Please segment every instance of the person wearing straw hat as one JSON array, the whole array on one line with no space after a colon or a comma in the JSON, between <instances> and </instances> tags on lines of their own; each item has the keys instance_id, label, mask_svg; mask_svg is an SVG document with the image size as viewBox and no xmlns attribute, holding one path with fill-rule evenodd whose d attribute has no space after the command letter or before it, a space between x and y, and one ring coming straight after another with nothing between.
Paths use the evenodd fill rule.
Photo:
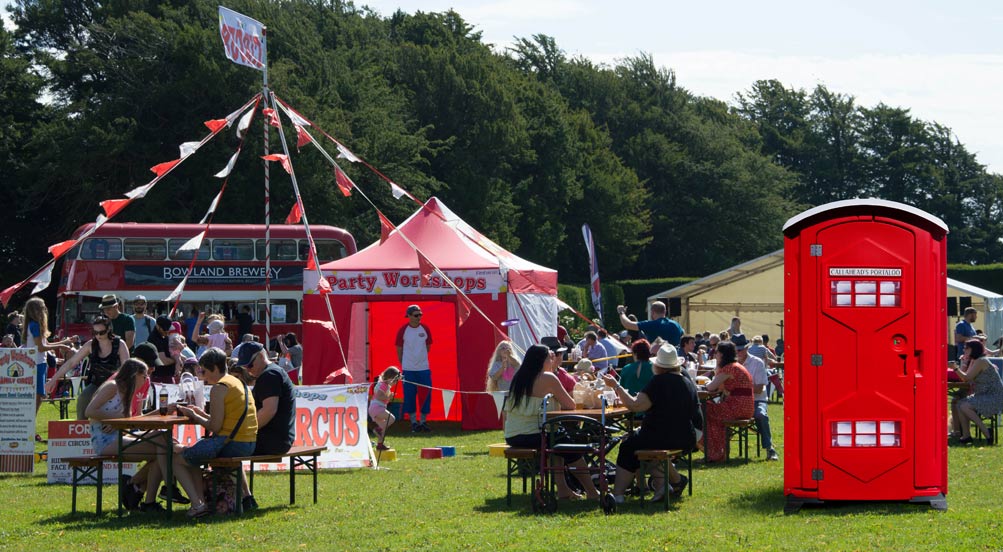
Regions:
<instances>
[{"instance_id":1,"label":"person wearing straw hat","mask_svg":"<svg viewBox=\"0 0 1003 552\"><path fill-rule=\"evenodd\" d=\"M610 374L602 376L607 387L613 387L619 399L632 412L645 412L640 429L620 443L616 463L617 467L614 483L614 499L619 503L624 501L624 495L641 464L634 453L639 450L691 450L696 447L697 431L703 429L703 418L695 386L692 381L682 375L683 360L677 355L676 347L666 346L659 349L652 361L653 376L637 395L633 396ZM670 464L668 476L673 495L680 494L689 481ZM653 474L653 488L663 490L666 475L656 470ZM659 501L665 499L661 491L657 491L653 501Z\"/></svg>"},{"instance_id":2,"label":"person wearing straw hat","mask_svg":"<svg viewBox=\"0 0 1003 552\"><path fill-rule=\"evenodd\" d=\"M120 303L116 295L112 294L103 295L99 308L104 315L110 320L113 333L121 337L125 342L130 351L134 348L135 330L135 320L130 316L123 314L120 310Z\"/></svg>"}]
</instances>

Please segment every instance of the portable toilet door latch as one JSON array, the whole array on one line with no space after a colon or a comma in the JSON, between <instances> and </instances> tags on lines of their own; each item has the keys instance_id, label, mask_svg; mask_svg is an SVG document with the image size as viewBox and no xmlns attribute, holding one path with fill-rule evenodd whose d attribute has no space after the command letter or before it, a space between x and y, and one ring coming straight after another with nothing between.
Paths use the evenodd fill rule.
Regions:
<instances>
[{"instance_id":1,"label":"portable toilet door latch","mask_svg":"<svg viewBox=\"0 0 1003 552\"><path fill-rule=\"evenodd\" d=\"M823 355L819 354L814 354L812 355L811 356L811 365L817 367L818 367L822 366L823 362Z\"/></svg>"},{"instance_id":2,"label":"portable toilet door latch","mask_svg":"<svg viewBox=\"0 0 1003 552\"><path fill-rule=\"evenodd\" d=\"M822 257L822 244L810 244L810 257Z\"/></svg>"},{"instance_id":3,"label":"portable toilet door latch","mask_svg":"<svg viewBox=\"0 0 1003 552\"><path fill-rule=\"evenodd\" d=\"M812 472L812 480L815 481L820 481L824 480L824 474L822 469L813 469Z\"/></svg>"}]
</instances>

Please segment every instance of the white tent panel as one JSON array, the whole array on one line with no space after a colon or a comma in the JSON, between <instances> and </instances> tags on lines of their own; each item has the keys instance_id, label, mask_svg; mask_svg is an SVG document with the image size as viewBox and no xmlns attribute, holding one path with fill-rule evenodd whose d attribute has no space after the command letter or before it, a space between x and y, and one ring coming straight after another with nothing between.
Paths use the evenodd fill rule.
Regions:
<instances>
[{"instance_id":1,"label":"white tent panel","mask_svg":"<svg viewBox=\"0 0 1003 552\"><path fill-rule=\"evenodd\" d=\"M508 335L521 351L525 351L530 346L539 342L543 336L557 336L556 322L558 310L556 296L543 294L523 293L506 293L508 319L517 319L521 322L508 328Z\"/></svg>"}]
</instances>

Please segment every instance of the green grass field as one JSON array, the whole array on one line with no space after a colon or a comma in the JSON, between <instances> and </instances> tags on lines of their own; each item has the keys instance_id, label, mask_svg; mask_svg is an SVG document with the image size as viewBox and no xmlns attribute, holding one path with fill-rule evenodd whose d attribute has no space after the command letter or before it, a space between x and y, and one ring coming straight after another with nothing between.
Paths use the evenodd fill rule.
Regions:
<instances>
[{"instance_id":1,"label":"green grass field","mask_svg":"<svg viewBox=\"0 0 1003 552\"><path fill-rule=\"evenodd\" d=\"M93 487L81 491L80 513L70 517L70 486L45 484L44 464L37 464L34 476L0 474L0 549L23 550L160 550L189 551L217 549L277 550L534 550L563 551L636 549L640 550L864 550L885 549L1000 550L1003 543L1000 479L1002 447L951 447L949 511L936 512L923 505L899 503L852 503L805 509L793 516L783 516L782 463L759 461L722 467L696 466L694 495L673 503L673 510L629 501L613 516L604 516L594 503L562 503L554 516L532 515L527 495L516 494L512 508L505 505L504 459L487 456L487 444L504 441L500 432L466 432L434 423L431 435L411 436L402 425L391 430L387 443L396 448L400 459L379 470L326 471L320 475L320 504L312 505L308 477L299 478L297 505L289 507L287 475L257 475L255 492L262 509L240 517L206 518L195 523L185 518L182 508L171 517L130 512L120 519L112 512L95 518ZM422 446L455 445L458 456L441 460L422 460L417 455ZM770 406L775 435L782 436L782 405ZM57 416L53 406L43 405L38 428ZM104 501L105 509L114 509L116 487L108 486Z\"/></svg>"}]
</instances>

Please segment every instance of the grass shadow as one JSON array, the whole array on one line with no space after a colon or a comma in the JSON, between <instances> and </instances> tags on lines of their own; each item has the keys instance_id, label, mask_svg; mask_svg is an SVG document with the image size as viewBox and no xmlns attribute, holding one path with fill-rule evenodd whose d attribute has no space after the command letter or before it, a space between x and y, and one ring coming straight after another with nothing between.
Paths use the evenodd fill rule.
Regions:
<instances>
[{"instance_id":1,"label":"grass shadow","mask_svg":"<svg viewBox=\"0 0 1003 552\"><path fill-rule=\"evenodd\" d=\"M585 513L601 511L600 504L596 500L573 501L559 501L557 509L553 514L544 514L534 512L532 507L533 493L524 494L513 492L511 506L508 505L505 496L486 499L483 505L475 506L473 510L484 513L509 513L522 517L553 516L572 517ZM662 513L669 513L678 510L683 499L673 499L667 512L662 503L655 504L637 499L628 498L625 503L617 505L617 514L646 515L650 516Z\"/></svg>"},{"instance_id":2,"label":"grass shadow","mask_svg":"<svg viewBox=\"0 0 1003 552\"><path fill-rule=\"evenodd\" d=\"M75 514L67 513L44 518L43 522L63 524L59 531L78 532L98 529L109 530L113 529L150 528L164 528L186 526L195 523L217 524L246 521L267 515L272 512L289 509L289 505L275 505L240 514L216 515L211 514L194 521L186 517L184 508L176 508L169 517L165 512L144 513L133 511L127 511L119 518L114 507L98 516L92 511L79 511Z\"/></svg>"}]
</instances>

